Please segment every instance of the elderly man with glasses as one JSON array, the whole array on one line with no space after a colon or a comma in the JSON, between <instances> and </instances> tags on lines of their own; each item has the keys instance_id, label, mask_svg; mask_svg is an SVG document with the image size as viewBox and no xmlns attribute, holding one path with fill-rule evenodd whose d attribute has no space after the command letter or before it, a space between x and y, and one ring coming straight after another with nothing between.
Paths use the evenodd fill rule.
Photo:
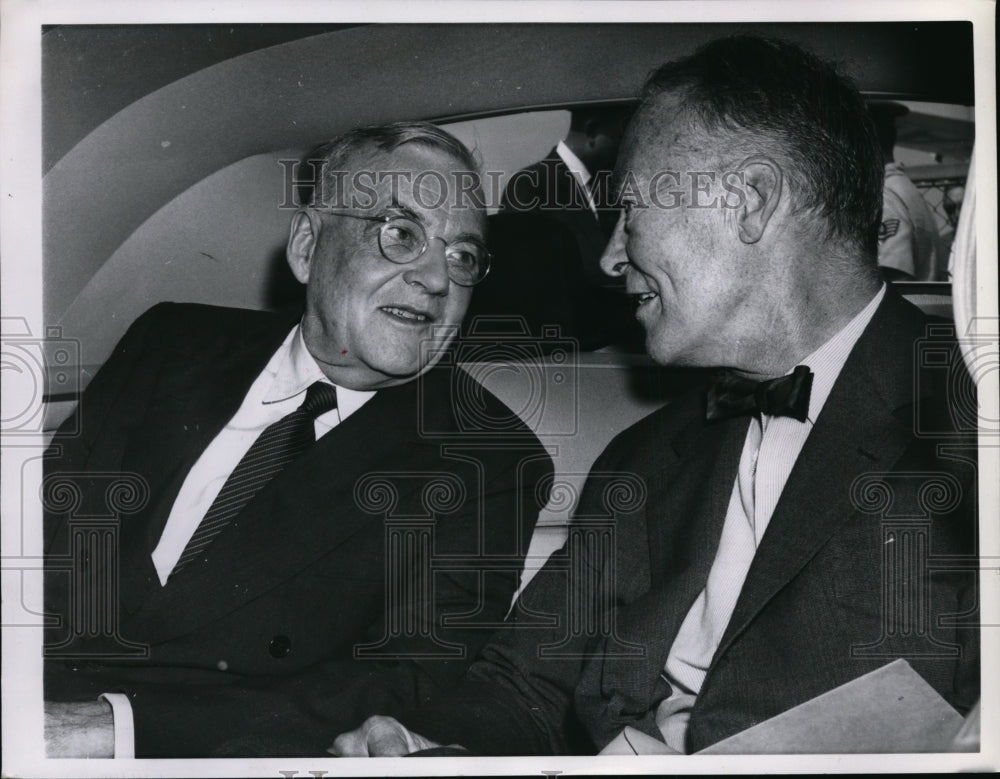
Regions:
<instances>
[{"instance_id":1,"label":"elderly man with glasses","mask_svg":"<svg viewBox=\"0 0 1000 779\"><path fill-rule=\"evenodd\" d=\"M473 382L455 382L454 367L438 366L463 319L474 288L490 270L475 159L458 140L430 124L408 123L352 131L320 147L311 155L317 175L311 205L294 214L287 247L289 267L306 289L305 309L283 314L184 304L159 304L134 323L82 397L81 434L57 433L46 472L46 608L60 618L46 636L46 733L50 756L174 757L324 754L330 732L375 712L392 711L456 680L507 611L545 490L553 465L535 436L499 401ZM109 475L133 485L137 499L122 521L112 552L81 548L80 517L107 515ZM460 404L472 402L477 413L462 414ZM77 495L73 507L58 498L64 494ZM92 602L106 597L110 607L102 611Z\"/></svg>"}]
</instances>

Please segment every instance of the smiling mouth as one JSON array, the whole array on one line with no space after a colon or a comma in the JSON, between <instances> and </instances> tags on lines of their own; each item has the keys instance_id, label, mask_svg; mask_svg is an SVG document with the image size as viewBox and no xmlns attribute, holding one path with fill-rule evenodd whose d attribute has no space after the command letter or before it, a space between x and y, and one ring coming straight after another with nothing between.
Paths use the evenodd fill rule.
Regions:
<instances>
[{"instance_id":1,"label":"smiling mouth","mask_svg":"<svg viewBox=\"0 0 1000 779\"><path fill-rule=\"evenodd\" d=\"M657 293L653 292L643 292L641 293L633 293L631 296L636 303L638 308L640 308L658 297Z\"/></svg>"},{"instance_id":2,"label":"smiling mouth","mask_svg":"<svg viewBox=\"0 0 1000 779\"><path fill-rule=\"evenodd\" d=\"M398 320L411 324L425 324L433 321L433 316L427 312L422 311L403 306L384 306L379 309L390 316Z\"/></svg>"}]
</instances>

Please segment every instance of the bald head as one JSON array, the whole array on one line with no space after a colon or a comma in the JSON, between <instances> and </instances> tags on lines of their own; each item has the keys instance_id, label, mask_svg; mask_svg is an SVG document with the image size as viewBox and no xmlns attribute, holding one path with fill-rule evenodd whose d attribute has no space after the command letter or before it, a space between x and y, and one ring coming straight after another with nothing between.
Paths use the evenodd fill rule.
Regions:
<instances>
[{"instance_id":1,"label":"bald head","mask_svg":"<svg viewBox=\"0 0 1000 779\"><path fill-rule=\"evenodd\" d=\"M874 268L877 258L877 233L880 220L883 168L876 132L862 97L853 84L833 67L789 42L739 35L709 43L687 58L665 64L651 75L643 89L641 111L656 115L667 106L683 112L692 130L692 138L725 151L733 159L763 153L781 164L791 197L804 218L817 218L827 236Z\"/></svg>"},{"instance_id":2,"label":"bald head","mask_svg":"<svg viewBox=\"0 0 1000 779\"><path fill-rule=\"evenodd\" d=\"M881 202L881 164L877 143L861 97L833 71L792 45L737 37L713 43L687 59L665 65L653 75L624 138L615 176L626 212L601 262L606 273L625 275L627 291L635 296L650 355L665 364L731 368L756 376L779 376L823 343L869 301L880 284L873 249ZM821 124L834 109L822 103L826 99L853 112L856 122L839 117L830 128ZM810 73L789 76L783 72L798 66L811 68ZM826 170L832 159L844 169Z\"/></svg>"}]
</instances>

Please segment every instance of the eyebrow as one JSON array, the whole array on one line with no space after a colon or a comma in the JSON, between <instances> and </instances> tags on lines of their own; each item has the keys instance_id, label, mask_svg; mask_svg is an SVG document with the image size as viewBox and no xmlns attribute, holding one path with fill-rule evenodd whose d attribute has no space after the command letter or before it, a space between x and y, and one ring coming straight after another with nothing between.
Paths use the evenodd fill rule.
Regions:
<instances>
[{"instance_id":1,"label":"eyebrow","mask_svg":"<svg viewBox=\"0 0 1000 779\"><path fill-rule=\"evenodd\" d=\"M426 221L422 216L411 209L398 203L398 201L393 200L386 209L390 211L397 211L400 215L411 219L419 223L426 231L427 227ZM449 244L461 241L474 241L486 246L486 238L485 234L468 233L462 233L448 242Z\"/></svg>"},{"instance_id":2,"label":"eyebrow","mask_svg":"<svg viewBox=\"0 0 1000 779\"><path fill-rule=\"evenodd\" d=\"M426 222L420 215L409 208L401 205L394 198L388 206L386 210L399 212L401 215L423 224Z\"/></svg>"}]
</instances>

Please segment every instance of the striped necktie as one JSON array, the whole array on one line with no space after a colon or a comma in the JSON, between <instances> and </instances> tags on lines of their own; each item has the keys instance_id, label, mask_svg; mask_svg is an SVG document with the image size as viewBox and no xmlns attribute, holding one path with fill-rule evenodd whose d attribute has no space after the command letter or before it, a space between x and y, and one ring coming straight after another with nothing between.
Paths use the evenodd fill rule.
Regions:
<instances>
[{"instance_id":1,"label":"striped necktie","mask_svg":"<svg viewBox=\"0 0 1000 779\"><path fill-rule=\"evenodd\" d=\"M336 390L331 384L316 382L308 388L305 399L299 408L267 427L257 438L230 475L186 546L171 574L175 574L202 553L230 522L253 498L262 489L294 459L315 441L314 421L317 417L337 406Z\"/></svg>"}]
</instances>

